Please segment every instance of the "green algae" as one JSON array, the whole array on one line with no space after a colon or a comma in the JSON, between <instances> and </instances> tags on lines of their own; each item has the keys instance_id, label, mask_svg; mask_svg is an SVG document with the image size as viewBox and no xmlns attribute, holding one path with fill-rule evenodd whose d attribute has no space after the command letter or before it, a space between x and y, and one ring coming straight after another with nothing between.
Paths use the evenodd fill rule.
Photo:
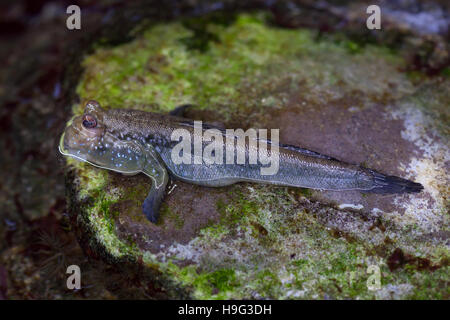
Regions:
<instances>
[{"instance_id":1,"label":"green algae","mask_svg":"<svg viewBox=\"0 0 450 320\"><path fill-rule=\"evenodd\" d=\"M385 92L392 84L396 85L398 97L413 91L411 75L398 72L404 61L388 49L346 41L317 40L315 32L307 30L286 30L266 25L267 14L262 13L237 15L223 23L216 19L194 19L154 26L141 34L134 41L112 48L99 48L83 61L85 71L76 91L82 99L96 99L103 105L115 108L132 108L150 111L166 112L181 104L194 102L198 109L215 109L227 120L249 108L281 108L286 104L285 93L305 90L304 95L313 100L321 99L316 90L338 97L351 90L360 90L368 96ZM190 293L193 298L219 299L260 298L296 299L300 298L373 299L390 297L368 289L368 266L375 265L381 269L381 287L390 285L393 291L402 284L408 283L413 288L399 297L420 299L448 297L448 267L444 266L432 272L406 266L400 270L390 272L381 256L375 254L373 246L362 234L351 243L344 237L334 235L312 214L298 203L299 199L312 197L309 190L301 189L293 197L287 188L243 185L231 188L231 202L218 201L216 205L221 219L204 227L185 249L193 252L200 247L202 251L195 263L181 267L178 262L181 258L162 252L163 258L148 251L143 252L131 239L118 239L115 228L117 212L112 209L115 203L130 199L137 207L146 190L143 186L125 188L115 185L112 190L108 172L69 159L67 163L77 171L78 200L91 199L84 215L96 238L113 257L137 260L141 255L145 266L162 271L166 278ZM185 224L173 207L163 204L160 225L172 223L180 230ZM225 255L224 242L229 250L238 253L237 257ZM439 259L449 253L443 246L436 255ZM82 105L74 105L73 114L82 113ZM353 65L357 71L350 75L345 69ZM388 73L390 84L385 82ZM401 234L411 233L409 229Z\"/></svg>"},{"instance_id":2,"label":"green algae","mask_svg":"<svg viewBox=\"0 0 450 320\"><path fill-rule=\"evenodd\" d=\"M163 203L160 209L160 216L158 224L163 225L164 225L171 222L175 225L176 229L180 229L184 226L184 222L177 213L173 211L170 207Z\"/></svg>"},{"instance_id":3,"label":"green algae","mask_svg":"<svg viewBox=\"0 0 450 320\"><path fill-rule=\"evenodd\" d=\"M214 292L219 292L215 298L222 299L227 297L227 292L232 290L236 288L239 284L236 279L236 275L234 270L230 269L220 269L210 273L203 274L196 278L193 284L197 289L197 290L202 291L204 296L213 295Z\"/></svg>"}]
</instances>

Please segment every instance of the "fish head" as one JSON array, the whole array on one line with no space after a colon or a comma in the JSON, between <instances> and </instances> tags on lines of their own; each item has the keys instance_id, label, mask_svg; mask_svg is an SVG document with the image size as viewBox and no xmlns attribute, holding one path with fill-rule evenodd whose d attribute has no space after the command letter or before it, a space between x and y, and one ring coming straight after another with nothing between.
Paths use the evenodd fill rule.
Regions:
<instances>
[{"instance_id":1,"label":"fish head","mask_svg":"<svg viewBox=\"0 0 450 320\"><path fill-rule=\"evenodd\" d=\"M112 130L108 130L108 125L104 122L107 111L102 108L98 102L91 100L86 103L84 113L80 116L75 117L69 123L61 137L59 146L59 150L63 155L71 157L81 161L87 162L95 166L127 174L135 174L143 170L145 162L145 153L144 149L140 144L133 140L124 140L119 138Z\"/></svg>"}]
</instances>

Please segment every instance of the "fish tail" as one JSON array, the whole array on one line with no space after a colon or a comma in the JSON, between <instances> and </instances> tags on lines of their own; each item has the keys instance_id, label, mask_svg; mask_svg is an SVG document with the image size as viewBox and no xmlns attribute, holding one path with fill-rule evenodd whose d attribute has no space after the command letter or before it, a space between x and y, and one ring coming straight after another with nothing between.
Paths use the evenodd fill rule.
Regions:
<instances>
[{"instance_id":1,"label":"fish tail","mask_svg":"<svg viewBox=\"0 0 450 320\"><path fill-rule=\"evenodd\" d=\"M387 176L378 172L368 169L369 173L374 177L374 187L368 191L370 192L383 194L396 193L417 193L423 191L423 186L419 183L418 183L405 179L395 176Z\"/></svg>"}]
</instances>

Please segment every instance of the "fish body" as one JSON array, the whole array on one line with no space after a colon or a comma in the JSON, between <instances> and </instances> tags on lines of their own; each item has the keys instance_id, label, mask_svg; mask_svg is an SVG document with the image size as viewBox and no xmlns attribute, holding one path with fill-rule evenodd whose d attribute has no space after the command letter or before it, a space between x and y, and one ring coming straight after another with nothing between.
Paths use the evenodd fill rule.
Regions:
<instances>
[{"instance_id":1,"label":"fish body","mask_svg":"<svg viewBox=\"0 0 450 320\"><path fill-rule=\"evenodd\" d=\"M278 144L274 152L272 148L267 154L277 155L278 167L273 174L261 174L262 165L250 161L252 152L263 143L268 149L273 147L272 141L249 137L242 143L237 142L239 138L221 129L208 125L198 128L194 122L181 117L126 109L118 109L104 110L96 101L90 100L87 104L83 115L75 118L62 135L59 150L65 155L73 157L99 167L127 174L146 173L153 181L152 188L143 205L143 210L150 221L156 222L160 205L169 176L186 182L205 186L216 187L224 186L243 181L326 190L360 190L365 192L388 193L420 192L423 188L420 184L394 176L387 176L376 171L340 161L331 157L292 145ZM188 149L188 158L193 160L197 155L194 142L200 141L202 151L212 142L204 140L205 130L212 130L223 143L218 150L222 154L232 151L234 161L227 163L220 163L208 161L190 162L174 162L174 149L181 142L173 138L173 132L181 129L190 136L189 148L182 151L184 156ZM243 162L236 161L238 153L244 156Z\"/></svg>"}]
</instances>

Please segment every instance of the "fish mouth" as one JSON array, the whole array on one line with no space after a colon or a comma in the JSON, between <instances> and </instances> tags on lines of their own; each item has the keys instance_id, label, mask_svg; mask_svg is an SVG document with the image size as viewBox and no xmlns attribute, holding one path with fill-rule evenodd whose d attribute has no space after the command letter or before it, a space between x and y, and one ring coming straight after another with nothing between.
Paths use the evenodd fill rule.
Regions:
<instances>
[{"instance_id":1,"label":"fish mouth","mask_svg":"<svg viewBox=\"0 0 450 320\"><path fill-rule=\"evenodd\" d=\"M62 135L61 135L58 147L59 152L64 155L66 156L70 156L69 152L64 149L64 141L65 133L64 131Z\"/></svg>"},{"instance_id":2,"label":"fish mouth","mask_svg":"<svg viewBox=\"0 0 450 320\"><path fill-rule=\"evenodd\" d=\"M61 154L65 156L71 157L80 161L87 162L88 162L87 160L81 157L79 157L71 153L67 150L64 147L64 140L66 132L62 132L64 133L62 134L59 142L58 149Z\"/></svg>"},{"instance_id":3,"label":"fish mouth","mask_svg":"<svg viewBox=\"0 0 450 320\"><path fill-rule=\"evenodd\" d=\"M67 123L65 129L62 134L59 141L58 149L61 154L67 156L72 156L64 147L64 141L67 128L70 128L68 127L72 126L73 122L76 117L74 115Z\"/></svg>"}]
</instances>

